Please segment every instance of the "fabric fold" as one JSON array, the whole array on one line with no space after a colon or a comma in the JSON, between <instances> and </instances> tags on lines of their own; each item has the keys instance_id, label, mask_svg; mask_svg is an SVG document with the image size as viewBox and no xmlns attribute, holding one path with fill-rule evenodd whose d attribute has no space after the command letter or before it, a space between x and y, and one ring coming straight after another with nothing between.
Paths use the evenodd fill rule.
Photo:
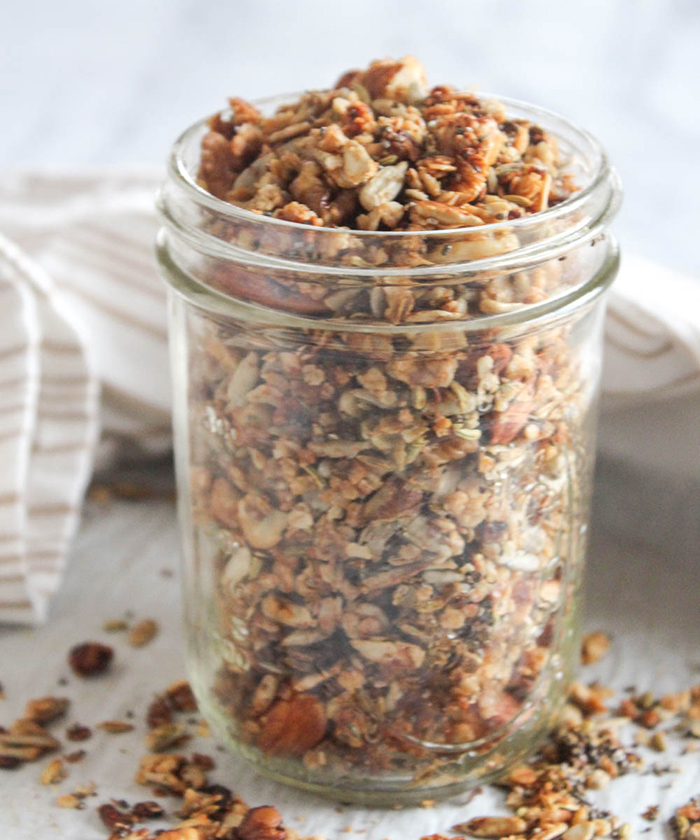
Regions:
<instances>
[{"instance_id":1,"label":"fabric fold","mask_svg":"<svg viewBox=\"0 0 700 840\"><path fill-rule=\"evenodd\" d=\"M24 622L44 620L50 598L61 581L66 555L78 523L80 506L91 471L98 426L99 384L80 325L62 302L50 278L7 239L0 237L0 442L0 592L0 621Z\"/></svg>"}]
</instances>

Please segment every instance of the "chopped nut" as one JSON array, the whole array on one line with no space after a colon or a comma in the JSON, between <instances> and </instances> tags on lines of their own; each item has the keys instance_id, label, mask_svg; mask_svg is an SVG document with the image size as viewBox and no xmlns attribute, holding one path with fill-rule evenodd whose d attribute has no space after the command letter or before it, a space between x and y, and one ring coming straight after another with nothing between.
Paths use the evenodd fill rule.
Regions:
<instances>
[{"instance_id":1,"label":"chopped nut","mask_svg":"<svg viewBox=\"0 0 700 840\"><path fill-rule=\"evenodd\" d=\"M650 748L658 752L664 752L667 748L667 742L664 733L659 731L654 733L649 740L648 744Z\"/></svg>"},{"instance_id":2,"label":"chopped nut","mask_svg":"<svg viewBox=\"0 0 700 840\"><path fill-rule=\"evenodd\" d=\"M128 629L128 624L125 620L121 619L113 619L103 622L103 629L107 632L116 632L123 631Z\"/></svg>"},{"instance_id":3,"label":"chopped nut","mask_svg":"<svg viewBox=\"0 0 700 840\"><path fill-rule=\"evenodd\" d=\"M90 728L76 723L69 727L66 731L66 736L68 740L76 742L84 741L88 739L92 736L92 732Z\"/></svg>"},{"instance_id":4,"label":"chopped nut","mask_svg":"<svg viewBox=\"0 0 700 840\"><path fill-rule=\"evenodd\" d=\"M525 833L527 825L523 820L516 817L497 817L480 817L474 818L465 823L454 826L454 831L460 832L464 832L474 837L491 838L501 838L510 835L516 835Z\"/></svg>"},{"instance_id":5,"label":"chopped nut","mask_svg":"<svg viewBox=\"0 0 700 840\"><path fill-rule=\"evenodd\" d=\"M175 709L182 712L197 712L197 703L191 688L189 682L185 680L181 680L169 686L165 693L168 700Z\"/></svg>"},{"instance_id":6,"label":"chopped nut","mask_svg":"<svg viewBox=\"0 0 700 840\"><path fill-rule=\"evenodd\" d=\"M37 722L29 720L20 720L15 723L10 732L0 732L0 757L3 761L4 769L14 769L16 761L34 761L46 753L60 748L60 742L54 738Z\"/></svg>"},{"instance_id":7,"label":"chopped nut","mask_svg":"<svg viewBox=\"0 0 700 840\"><path fill-rule=\"evenodd\" d=\"M47 764L42 773L40 779L41 783L45 785L56 784L66 778L67 774L63 761L59 758L54 758Z\"/></svg>"},{"instance_id":8,"label":"chopped nut","mask_svg":"<svg viewBox=\"0 0 700 840\"><path fill-rule=\"evenodd\" d=\"M86 677L102 674L108 669L113 657L113 648L97 642L86 642L71 649L69 656L69 665L76 675Z\"/></svg>"},{"instance_id":9,"label":"chopped nut","mask_svg":"<svg viewBox=\"0 0 700 840\"><path fill-rule=\"evenodd\" d=\"M152 619L144 619L136 624L129 632L128 639L129 644L133 647L142 647L149 643L156 635L158 631L158 625L156 621Z\"/></svg>"},{"instance_id":10,"label":"chopped nut","mask_svg":"<svg viewBox=\"0 0 700 840\"><path fill-rule=\"evenodd\" d=\"M71 809L81 809L85 807L85 804L82 799L72 794L63 794L58 797L57 801L57 805L62 808Z\"/></svg>"},{"instance_id":11,"label":"chopped nut","mask_svg":"<svg viewBox=\"0 0 700 840\"><path fill-rule=\"evenodd\" d=\"M146 744L149 750L153 752L160 752L173 746L181 744L189 737L181 724L171 723L173 724L164 724L153 729L146 735Z\"/></svg>"},{"instance_id":12,"label":"chopped nut","mask_svg":"<svg viewBox=\"0 0 700 840\"><path fill-rule=\"evenodd\" d=\"M69 702L68 698L47 697L29 701L26 706L24 716L29 719L35 720L41 723L45 723L50 722L65 714L69 706Z\"/></svg>"},{"instance_id":13,"label":"chopped nut","mask_svg":"<svg viewBox=\"0 0 700 840\"><path fill-rule=\"evenodd\" d=\"M287 832L282 823L282 817L275 807L267 806L261 806L249 810L237 830L240 840L286 840Z\"/></svg>"},{"instance_id":14,"label":"chopped nut","mask_svg":"<svg viewBox=\"0 0 700 840\"><path fill-rule=\"evenodd\" d=\"M599 632L590 633L584 636L582 644L581 660L584 665L590 665L600 660L608 651L610 647L610 637L603 632Z\"/></svg>"},{"instance_id":15,"label":"chopped nut","mask_svg":"<svg viewBox=\"0 0 700 840\"><path fill-rule=\"evenodd\" d=\"M677 809L670 823L674 833L674 837L678 840L695 840L700 834L698 827L700 826L700 798L696 798L691 800L683 806Z\"/></svg>"},{"instance_id":16,"label":"chopped nut","mask_svg":"<svg viewBox=\"0 0 700 840\"><path fill-rule=\"evenodd\" d=\"M131 810L131 814L135 821L144 821L154 819L161 819L164 815L164 809L157 802L151 801L144 801L135 804Z\"/></svg>"},{"instance_id":17,"label":"chopped nut","mask_svg":"<svg viewBox=\"0 0 700 840\"><path fill-rule=\"evenodd\" d=\"M595 829L592 823L586 821L573 826L567 829L562 836L563 840L592 840L595 834Z\"/></svg>"},{"instance_id":18,"label":"chopped nut","mask_svg":"<svg viewBox=\"0 0 700 840\"><path fill-rule=\"evenodd\" d=\"M172 723L173 715L172 707L167 698L159 695L151 703L148 708L146 718L148 726L152 729L161 726Z\"/></svg>"},{"instance_id":19,"label":"chopped nut","mask_svg":"<svg viewBox=\"0 0 700 840\"><path fill-rule=\"evenodd\" d=\"M650 805L641 815L644 819L651 822L655 821L658 817L659 813L659 805Z\"/></svg>"},{"instance_id":20,"label":"chopped nut","mask_svg":"<svg viewBox=\"0 0 700 840\"><path fill-rule=\"evenodd\" d=\"M113 832L121 832L129 830L133 824L134 820L130 814L119 810L113 805L109 803L104 803L98 807L97 811L104 825Z\"/></svg>"}]
</instances>

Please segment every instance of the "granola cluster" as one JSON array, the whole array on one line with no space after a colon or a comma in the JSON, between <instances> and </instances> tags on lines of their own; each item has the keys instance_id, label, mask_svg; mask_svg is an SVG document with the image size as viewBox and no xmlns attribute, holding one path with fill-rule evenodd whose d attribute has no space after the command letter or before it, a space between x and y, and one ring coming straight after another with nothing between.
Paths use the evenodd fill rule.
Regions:
<instances>
[{"instance_id":1,"label":"granola cluster","mask_svg":"<svg viewBox=\"0 0 700 840\"><path fill-rule=\"evenodd\" d=\"M444 86L427 91L421 66L412 58L346 74L332 91L309 93L266 118L242 100L231 100L231 113L212 117L201 148L199 183L214 195L250 211L247 223L209 219L209 232L252 254L278 252L307 266L332 263L341 274L241 260L203 262L204 281L258 307L237 319L190 307L182 313L188 345L188 439L192 550L203 590L190 618L206 653L193 658L194 682L212 717L245 754L286 777L324 785L391 784L438 790L496 769L530 744L558 703L575 654L574 613L589 489L594 379L580 316L544 325L464 330L471 318L515 312L591 276L586 255L541 261L520 271L468 271L469 261L511 251L524 244L508 224L543 211L571 195L572 180L559 163L556 139L539 126L508 117L503 106ZM357 280L352 269L404 267L405 275ZM405 232L378 244L361 238L369 231ZM438 273L456 261L467 266L458 275ZM439 271L424 279L410 272L427 266ZM272 224L261 215L302 226Z\"/></svg>"},{"instance_id":2,"label":"granola cluster","mask_svg":"<svg viewBox=\"0 0 700 840\"><path fill-rule=\"evenodd\" d=\"M503 105L445 85L428 90L423 66L414 58L374 61L367 70L344 73L332 90L309 92L267 118L246 101L230 99L230 114L214 116L203 142L199 183L214 195L248 210L291 222L317 226L341 226L361 230L430 230L474 226L514 219L549 208L567 198L574 188L568 175L560 170L556 138L526 120L509 118Z\"/></svg>"}]
</instances>

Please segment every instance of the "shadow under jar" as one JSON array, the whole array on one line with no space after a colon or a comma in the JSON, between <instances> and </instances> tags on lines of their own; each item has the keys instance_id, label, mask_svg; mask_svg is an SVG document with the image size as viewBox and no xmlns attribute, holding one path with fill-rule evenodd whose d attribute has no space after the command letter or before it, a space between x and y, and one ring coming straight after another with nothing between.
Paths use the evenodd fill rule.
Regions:
<instances>
[{"instance_id":1,"label":"shadow under jar","mask_svg":"<svg viewBox=\"0 0 700 840\"><path fill-rule=\"evenodd\" d=\"M176 142L160 200L159 262L169 287L175 430L190 678L202 710L218 735L269 777L341 800L390 805L446 796L495 775L530 751L555 720L578 659L577 612L592 476L605 292L616 273L619 255L607 228L619 205L619 185L597 141L550 112L501 98L512 115L536 121L557 136L581 188L565 202L533 216L475 228L387 233L311 227L253 214L210 196L195 183L205 122L193 126Z\"/></svg>"}]
</instances>

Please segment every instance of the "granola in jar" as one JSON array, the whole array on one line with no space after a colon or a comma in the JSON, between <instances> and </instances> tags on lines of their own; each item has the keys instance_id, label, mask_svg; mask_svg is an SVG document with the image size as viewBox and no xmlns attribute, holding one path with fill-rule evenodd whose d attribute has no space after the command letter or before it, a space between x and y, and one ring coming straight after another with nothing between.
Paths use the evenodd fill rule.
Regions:
<instances>
[{"instance_id":1,"label":"granola in jar","mask_svg":"<svg viewBox=\"0 0 700 840\"><path fill-rule=\"evenodd\" d=\"M421 64L410 58L345 74L332 90L308 93L267 115L240 99L181 139L162 198L161 262L171 287L176 439L185 547L191 674L198 700L220 733L263 770L281 779L347 799L406 801L448 793L498 770L531 748L562 700L577 652L575 613L589 497L604 288L614 274L616 251L605 230L617 198L615 180L593 138L543 112L489 100L445 86L428 90Z\"/></svg>"}]
</instances>

